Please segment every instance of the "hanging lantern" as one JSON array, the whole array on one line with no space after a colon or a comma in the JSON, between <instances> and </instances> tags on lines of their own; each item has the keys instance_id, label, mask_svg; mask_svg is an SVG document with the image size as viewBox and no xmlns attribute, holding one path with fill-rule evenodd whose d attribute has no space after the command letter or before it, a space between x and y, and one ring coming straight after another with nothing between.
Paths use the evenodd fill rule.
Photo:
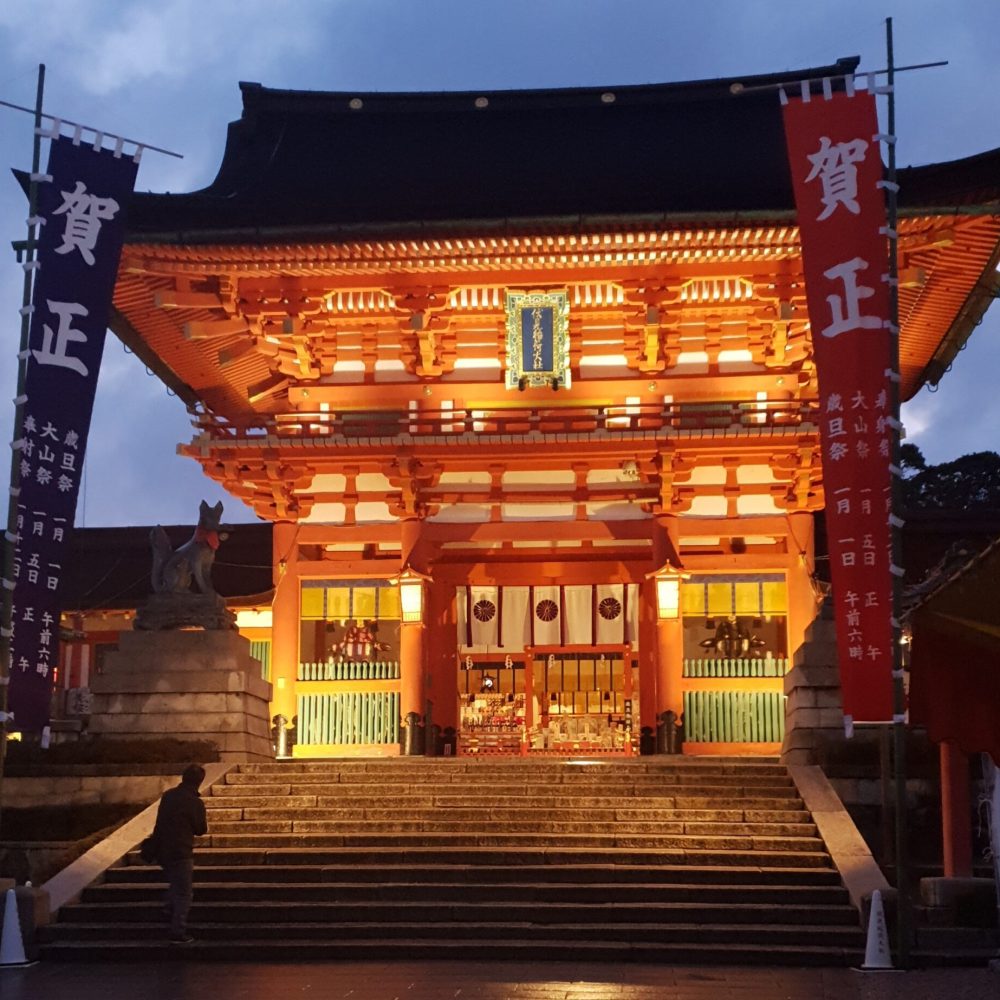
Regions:
<instances>
[{"instance_id":1,"label":"hanging lantern","mask_svg":"<svg viewBox=\"0 0 1000 1000\"><path fill-rule=\"evenodd\" d=\"M424 587L424 578L408 567L398 577L400 600L401 618L403 623L421 623L423 619Z\"/></svg>"},{"instance_id":2,"label":"hanging lantern","mask_svg":"<svg viewBox=\"0 0 1000 1000\"><path fill-rule=\"evenodd\" d=\"M657 611L657 617L659 621L677 620L680 616L680 589L681 575L672 567L668 565L655 572Z\"/></svg>"}]
</instances>

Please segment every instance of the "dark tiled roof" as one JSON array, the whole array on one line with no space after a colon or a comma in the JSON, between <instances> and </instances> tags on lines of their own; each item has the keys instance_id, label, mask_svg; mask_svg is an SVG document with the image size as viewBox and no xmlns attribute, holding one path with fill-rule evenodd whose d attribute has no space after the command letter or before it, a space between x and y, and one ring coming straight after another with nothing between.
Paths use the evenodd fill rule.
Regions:
<instances>
[{"instance_id":1,"label":"dark tiled roof","mask_svg":"<svg viewBox=\"0 0 1000 1000\"><path fill-rule=\"evenodd\" d=\"M903 597L903 609L907 617L969 567L1000 544L1000 510L965 512L938 511L905 513L906 524L903 533L903 562L905 570Z\"/></svg>"},{"instance_id":2,"label":"dark tiled roof","mask_svg":"<svg viewBox=\"0 0 1000 1000\"><path fill-rule=\"evenodd\" d=\"M115 610L133 609L150 595L151 553L149 539L151 528L147 526L102 528L77 528L72 538L70 559L63 580L62 604L66 611ZM271 553L271 523L228 525L229 538L222 542L216 556L212 579L217 591L228 599L269 594L272 588ZM193 533L192 526L164 526L174 548L186 542Z\"/></svg>"},{"instance_id":3,"label":"dark tiled roof","mask_svg":"<svg viewBox=\"0 0 1000 1000\"><path fill-rule=\"evenodd\" d=\"M549 219L771 213L791 211L793 200L776 84L844 75L858 66L856 56L829 66L764 76L622 87L446 93L366 93L277 90L243 82L243 118L231 124L220 173L208 188L189 194L137 194L130 210L131 239L151 237L179 242L254 240L278 230L372 234L462 230L461 222L517 228L518 221ZM1000 150L958 161L900 171L902 207L951 206L997 200ZM732 93L734 83L744 84L744 93Z\"/></svg>"},{"instance_id":4,"label":"dark tiled roof","mask_svg":"<svg viewBox=\"0 0 1000 1000\"><path fill-rule=\"evenodd\" d=\"M385 230L418 222L433 225L453 221L687 213L739 213L790 209L793 205L779 102L775 90L751 88L844 74L856 68L857 58L830 66L772 75L683 83L600 88L414 94L287 91L242 83L243 118L231 124L222 166L211 186L193 194L137 195L129 212L133 240L150 233L196 240L201 232L279 227L366 227ZM748 90L735 96L730 89L738 81Z\"/></svg>"}]
</instances>

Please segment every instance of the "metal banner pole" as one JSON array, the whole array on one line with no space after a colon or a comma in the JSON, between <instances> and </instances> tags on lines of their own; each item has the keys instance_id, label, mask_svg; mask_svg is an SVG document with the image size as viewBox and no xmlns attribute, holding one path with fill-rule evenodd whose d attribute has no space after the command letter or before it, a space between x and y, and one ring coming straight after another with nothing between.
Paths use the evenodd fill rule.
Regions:
<instances>
[{"instance_id":1,"label":"metal banner pole","mask_svg":"<svg viewBox=\"0 0 1000 1000\"><path fill-rule=\"evenodd\" d=\"M904 969L910 966L911 916L907 845L906 730L906 699L904 681L901 615L902 580L901 575L902 558L901 529L903 522L898 513L901 509L901 492L900 459L902 430L900 419L898 254L897 228L898 218L895 123L894 64L892 18L886 19L887 69L887 205L890 344L891 342L889 384L893 431L892 437L890 530L892 579L893 691L893 727L895 810L895 861L897 900L897 949L899 966Z\"/></svg>"},{"instance_id":2,"label":"metal banner pole","mask_svg":"<svg viewBox=\"0 0 1000 1000\"><path fill-rule=\"evenodd\" d=\"M12 442L19 435L22 428L31 315L30 311L35 270L33 266L39 225L36 218L38 178L40 168L42 111L45 73L45 64L40 64L38 70L32 162L28 194L27 238L22 249L17 247L17 256L24 270L14 423ZM8 514L3 549L2 599L0 603L0 824L2 824L3 790L3 774L6 757L8 697L11 667L14 562L17 527L17 499L20 481L20 453L12 448L10 465Z\"/></svg>"}]
</instances>

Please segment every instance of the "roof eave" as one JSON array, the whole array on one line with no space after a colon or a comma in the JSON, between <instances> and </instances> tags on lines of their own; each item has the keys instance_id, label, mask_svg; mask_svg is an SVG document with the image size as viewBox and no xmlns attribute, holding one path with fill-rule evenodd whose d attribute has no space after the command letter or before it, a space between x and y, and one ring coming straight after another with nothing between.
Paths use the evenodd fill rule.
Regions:
<instances>
[{"instance_id":1,"label":"roof eave","mask_svg":"<svg viewBox=\"0 0 1000 1000\"><path fill-rule=\"evenodd\" d=\"M955 318L941 339L937 348L918 378L910 399L926 384L937 386L950 367L955 357L964 347L992 303L1000 297L1000 243L994 249L984 269ZM1000 214L995 206L992 214Z\"/></svg>"}]
</instances>

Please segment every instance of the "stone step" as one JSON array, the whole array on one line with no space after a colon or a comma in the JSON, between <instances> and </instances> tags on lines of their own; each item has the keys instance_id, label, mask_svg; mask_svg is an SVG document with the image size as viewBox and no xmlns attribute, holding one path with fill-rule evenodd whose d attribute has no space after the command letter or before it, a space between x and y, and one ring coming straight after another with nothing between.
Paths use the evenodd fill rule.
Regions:
<instances>
[{"instance_id":1,"label":"stone step","mask_svg":"<svg viewBox=\"0 0 1000 1000\"><path fill-rule=\"evenodd\" d=\"M328 786L318 792L302 791L305 786L282 786L272 794L254 794L243 786L215 786L212 796L205 796L206 805L234 798L283 803L288 799L294 801L309 800L318 807L335 808L351 805L363 805L406 808L507 806L538 807L550 804L578 808L610 808L621 807L623 800L638 808L790 810L802 810L802 804L796 795L721 795L699 794L628 796L591 795L587 796L529 794L522 795L512 794L451 795L436 793L418 795L404 793L392 794L380 792L346 794Z\"/></svg>"},{"instance_id":2,"label":"stone step","mask_svg":"<svg viewBox=\"0 0 1000 1000\"><path fill-rule=\"evenodd\" d=\"M463 760L299 761L241 766L205 795L211 829L195 852L194 946L170 950L165 943L162 872L132 854L105 881L86 890L80 902L62 907L59 924L45 934L45 958L162 959L178 955L211 960L399 959L501 957L546 959L827 964L859 961L864 945L858 917L788 773L776 760L608 760L586 765L561 759Z\"/></svg>"},{"instance_id":3,"label":"stone step","mask_svg":"<svg viewBox=\"0 0 1000 1000\"><path fill-rule=\"evenodd\" d=\"M811 885L840 886L839 874L833 869L756 868L585 864L508 866L483 864L475 866L474 877L478 885L517 882L528 882L533 884L568 883L583 885L598 883L632 883L686 885ZM196 879L197 884L238 882L273 883L361 882L370 885L391 882L468 883L472 873L467 865L428 864L398 865L345 864L224 863L219 858L215 863L197 864ZM136 854L136 863L108 870L105 884L161 884L162 873L159 867L143 864Z\"/></svg>"},{"instance_id":4,"label":"stone step","mask_svg":"<svg viewBox=\"0 0 1000 1000\"><path fill-rule=\"evenodd\" d=\"M809 823L812 817L806 809L755 810L751 809L679 809L651 805L649 800L638 800L642 804L623 806L619 800L610 797L601 804L582 806L579 799L568 797L523 800L516 798L494 799L487 803L444 796L434 796L432 801L420 800L383 806L360 800L348 805L339 799L327 799L314 796L251 796L222 795L205 797L205 804L210 818L233 818L221 814L238 811L250 819L249 810L269 811L286 815L291 811L320 810L379 818L379 812L398 816L402 814L413 817L422 813L446 811L451 815L461 814L470 818L487 813L495 815L508 811L538 816L538 809L554 813L566 810L583 811L597 818L630 818L641 819L659 817L663 819L696 822L754 822ZM251 818L267 818L258 815Z\"/></svg>"},{"instance_id":5,"label":"stone step","mask_svg":"<svg viewBox=\"0 0 1000 1000\"><path fill-rule=\"evenodd\" d=\"M200 900L197 896L190 917L192 925L207 922L269 924L276 928L295 922L351 923L356 921L389 923L419 921L427 925L458 922L524 922L539 926L552 923L574 923L604 925L645 922L659 924L696 922L741 924L834 925L858 928L857 913L851 906L810 902L779 904L772 902L750 903L731 901L680 900L676 902L616 899L612 902L525 900L468 901L459 899L401 898L393 900L311 899L292 900L259 898L248 893L238 899L212 900L206 898L209 887L199 888ZM81 903L66 907L62 919L70 923L101 923L127 921L137 924L164 923L162 899L150 891L148 899L122 899L117 902Z\"/></svg>"},{"instance_id":6,"label":"stone step","mask_svg":"<svg viewBox=\"0 0 1000 1000\"><path fill-rule=\"evenodd\" d=\"M210 882L198 871L196 881L196 899L200 904L248 902L264 904L302 902L354 902L360 905L380 905L398 902L423 902L431 906L452 902L471 904L527 903L604 905L612 895L616 904L647 903L689 903L755 905L845 905L849 899L842 886L804 885L686 884L635 882L593 882L588 884L519 882L481 883L471 872L468 882L380 882L376 885L353 881L276 884L272 882ZM156 879L146 883L107 882L84 890L81 904L120 905L124 903L162 903L163 881Z\"/></svg>"},{"instance_id":7,"label":"stone step","mask_svg":"<svg viewBox=\"0 0 1000 1000\"><path fill-rule=\"evenodd\" d=\"M366 772L378 775L396 772L416 773L422 776L447 773L488 774L535 771L550 773L554 767L582 771L624 771L653 774L684 772L705 772L786 775L786 770L777 758L756 758L724 757L694 758L681 756L644 760L605 759L581 762L577 759L564 760L549 758L538 760L518 758L450 758L397 758L379 759L305 760L247 763L237 765L241 773L266 775L291 771L346 773Z\"/></svg>"},{"instance_id":8,"label":"stone step","mask_svg":"<svg viewBox=\"0 0 1000 1000\"><path fill-rule=\"evenodd\" d=\"M552 815L567 809L576 812L587 810L596 815L606 812L614 816L635 814L638 819L647 814L661 816L665 819L728 823L808 823L812 819L807 809L750 809L742 808L682 809L657 804L660 800L607 798L582 802L579 798L568 796L555 796L549 799L508 797L490 799L487 804L473 797L437 795L420 798L409 796L385 806L362 798L356 798L348 802L339 797L329 798L313 795L282 796L278 795L209 795L204 801L210 817L232 810L267 809L284 812L318 809L350 811L365 810L364 815L373 815L372 810L391 810L394 815L411 815L421 812L445 810L451 814L465 809L471 814L486 811L495 814L502 810L516 810L536 815L535 810L543 809ZM673 804L673 799L662 800Z\"/></svg>"},{"instance_id":9,"label":"stone step","mask_svg":"<svg viewBox=\"0 0 1000 1000\"><path fill-rule=\"evenodd\" d=\"M439 790L457 787L467 790L475 789L485 794L496 791L506 794L546 794L557 788L564 794L579 794L591 789L606 793L610 783L623 794L653 790L671 794L675 789L708 788L721 790L734 789L740 794L747 789L782 789L789 794L795 794L794 783L785 775L753 777L737 774L717 774L707 775L683 774L662 776L542 774L518 776L507 774L492 779L462 774L446 775L434 780L414 778L411 782L403 776L385 775L378 777L368 773L344 774L301 772L276 773L270 776L230 772L224 778L227 785L250 785L262 789L273 785L314 786L379 790L414 790L422 786Z\"/></svg>"},{"instance_id":10,"label":"stone step","mask_svg":"<svg viewBox=\"0 0 1000 1000\"><path fill-rule=\"evenodd\" d=\"M350 852L356 856L383 851L397 852L405 856L417 857L421 850L444 852L453 859L466 854L492 858L499 854L515 856L525 846L523 838L519 837L506 844L443 844L429 847L426 837L419 845L394 843L386 844L370 842L370 838L332 838L315 835L276 835L266 836L249 835L242 837L217 838L232 843L214 843L199 850L204 854L229 853L235 848L271 858L292 857L299 851L311 855L342 856L341 852ZM548 848L536 848L555 857L571 852L593 856L597 854L617 856L623 863L626 858L642 858L651 854L655 856L654 864L669 865L712 866L727 865L776 868L799 867L830 868L830 859L825 851L775 852L753 851L667 850L648 843L608 844L597 845L552 843ZM402 840L398 837L381 839ZM339 843L343 840L360 842ZM551 838L542 838L548 843Z\"/></svg>"},{"instance_id":11,"label":"stone step","mask_svg":"<svg viewBox=\"0 0 1000 1000\"><path fill-rule=\"evenodd\" d=\"M467 941L454 940L445 933L435 938L404 938L387 940L380 929L371 939L307 941L290 939L280 933L266 935L263 940L197 941L181 950L168 944L127 940L117 936L96 948L92 941L68 941L46 945L42 952L44 960L77 962L94 961L150 962L177 961L256 961L289 962L351 960L396 961L419 960L459 961L498 960L554 962L654 963L697 966L726 965L809 967L840 967L859 964L863 957L863 947L848 948L820 945L742 945L738 944L582 941L574 937L546 940L535 938L534 928L525 928L525 936L499 942L490 938Z\"/></svg>"},{"instance_id":12,"label":"stone step","mask_svg":"<svg viewBox=\"0 0 1000 1000\"><path fill-rule=\"evenodd\" d=\"M863 947L862 933L858 927L832 925L790 926L778 923L753 924L723 923L706 925L692 922L661 923L575 923L531 924L529 928L519 922L445 922L429 925L422 921L392 923L289 923L281 926L282 938L304 941L357 940L382 935L386 940L433 938L446 932L449 939L459 941L483 939L501 941L516 940L529 934L538 939L585 941L757 945L762 946L802 944L856 948ZM164 934L163 924L149 923L80 922L52 925L42 933L45 943L79 940L98 942L131 941L161 941ZM192 926L199 942L220 941L267 941L272 935L268 929L253 924L204 922Z\"/></svg>"},{"instance_id":13,"label":"stone step","mask_svg":"<svg viewBox=\"0 0 1000 1000\"><path fill-rule=\"evenodd\" d=\"M581 815L547 812L534 817L522 813L491 812L462 814L425 812L400 818L398 810L314 810L296 815L283 810L214 810L210 817L210 830L214 833L241 832L287 832L297 830L340 832L359 826L375 830L447 832L456 828L478 827L493 832L515 832L519 830L545 832L648 832L678 835L715 835L816 837L816 827L811 823L687 822L660 816L654 812L636 816L619 815L595 816L587 812Z\"/></svg>"},{"instance_id":14,"label":"stone step","mask_svg":"<svg viewBox=\"0 0 1000 1000\"><path fill-rule=\"evenodd\" d=\"M375 846L504 847L531 846L652 849L683 854L702 851L731 853L735 856L748 853L824 854L823 843L818 838L722 837L689 837L636 832L586 833L552 832L471 832L466 830L453 832L379 832L362 823L355 832L325 832L326 824L314 824L320 829L310 829L308 822L301 822L291 832L212 832L206 838L210 847L328 847Z\"/></svg>"},{"instance_id":15,"label":"stone step","mask_svg":"<svg viewBox=\"0 0 1000 1000\"><path fill-rule=\"evenodd\" d=\"M378 820L363 818L348 820L291 819L262 821L246 820L214 821L210 827L211 838L248 834L283 834L296 833L344 836L369 834L373 836L429 834L441 836L490 837L519 834L536 838L542 836L656 836L670 842L664 846L676 848L690 847L716 849L759 850L809 849L822 850L823 846L814 829L806 825L756 824L686 824L677 822L637 821L588 822L580 819L565 822L557 820L538 820L523 822L492 820L475 825L455 819L439 817L427 820Z\"/></svg>"},{"instance_id":16,"label":"stone step","mask_svg":"<svg viewBox=\"0 0 1000 1000\"><path fill-rule=\"evenodd\" d=\"M827 872L832 870L829 857L825 852L671 852L646 848L593 848L585 846L528 846L520 842L503 847L467 845L436 846L410 845L353 845L307 846L297 841L284 847L271 844L265 839L258 845L240 844L225 848L204 845L195 849L195 866L223 863L246 864L301 864L305 862L320 865L442 865L475 868L485 865L505 866L514 869L530 866L570 866L582 864L611 866L666 867L691 866L693 870L737 867L754 871L760 869L808 869Z\"/></svg>"}]
</instances>

